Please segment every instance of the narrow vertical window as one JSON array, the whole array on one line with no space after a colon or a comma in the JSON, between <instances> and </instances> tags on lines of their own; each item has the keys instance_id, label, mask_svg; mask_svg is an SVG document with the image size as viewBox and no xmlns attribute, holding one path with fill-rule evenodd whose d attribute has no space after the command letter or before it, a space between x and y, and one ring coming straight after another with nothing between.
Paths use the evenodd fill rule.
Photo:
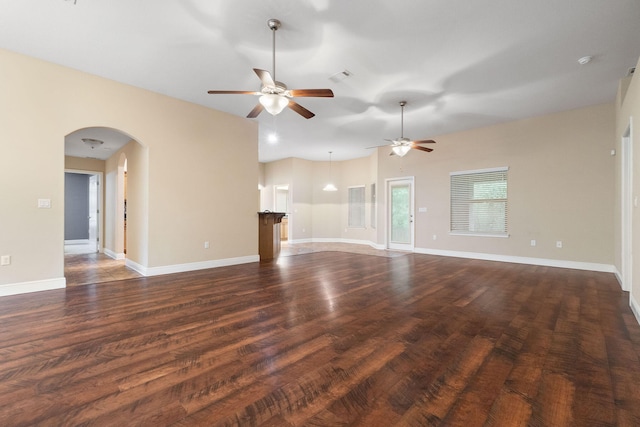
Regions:
<instances>
[{"instance_id":1,"label":"narrow vertical window","mask_svg":"<svg viewBox=\"0 0 640 427\"><path fill-rule=\"evenodd\" d=\"M371 187L371 208L370 217L371 226L374 230L376 227L376 184L372 182Z\"/></svg>"},{"instance_id":2,"label":"narrow vertical window","mask_svg":"<svg viewBox=\"0 0 640 427\"><path fill-rule=\"evenodd\" d=\"M365 228L365 187L363 186L348 187L348 226L354 228Z\"/></svg>"}]
</instances>

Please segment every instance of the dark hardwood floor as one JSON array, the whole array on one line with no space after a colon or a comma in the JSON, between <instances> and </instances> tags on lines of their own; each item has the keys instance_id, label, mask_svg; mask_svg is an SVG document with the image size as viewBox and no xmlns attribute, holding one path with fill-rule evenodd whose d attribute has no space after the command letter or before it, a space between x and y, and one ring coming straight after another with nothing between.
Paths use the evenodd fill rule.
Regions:
<instances>
[{"instance_id":1,"label":"dark hardwood floor","mask_svg":"<svg viewBox=\"0 0 640 427\"><path fill-rule=\"evenodd\" d=\"M475 426L640 426L640 329L628 306L628 299L612 274L411 254L385 257L339 252L319 252L280 258L278 262L242 265L182 274L131 279L0 298L0 426L44 425L265 426L424 426L428 425Z\"/></svg>"}]
</instances>

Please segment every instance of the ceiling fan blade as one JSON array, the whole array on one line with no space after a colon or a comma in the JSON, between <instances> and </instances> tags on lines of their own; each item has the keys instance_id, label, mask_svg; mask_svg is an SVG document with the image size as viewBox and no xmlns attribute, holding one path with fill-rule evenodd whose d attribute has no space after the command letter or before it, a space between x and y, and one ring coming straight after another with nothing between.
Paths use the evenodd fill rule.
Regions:
<instances>
[{"instance_id":1,"label":"ceiling fan blade","mask_svg":"<svg viewBox=\"0 0 640 427\"><path fill-rule=\"evenodd\" d=\"M335 97L331 89L294 89L289 91L292 97Z\"/></svg>"},{"instance_id":2,"label":"ceiling fan blade","mask_svg":"<svg viewBox=\"0 0 640 427\"><path fill-rule=\"evenodd\" d=\"M410 147L413 149L415 149L427 152L430 152L434 150L432 149L427 147L423 147L414 145Z\"/></svg>"},{"instance_id":3,"label":"ceiling fan blade","mask_svg":"<svg viewBox=\"0 0 640 427\"><path fill-rule=\"evenodd\" d=\"M420 140L416 141L412 141L411 140L412 144L416 144L431 143L437 143L433 140Z\"/></svg>"},{"instance_id":4,"label":"ceiling fan blade","mask_svg":"<svg viewBox=\"0 0 640 427\"><path fill-rule=\"evenodd\" d=\"M262 94L260 92L252 91L245 91L225 90L209 90L208 93L211 94L245 94L258 95Z\"/></svg>"},{"instance_id":5,"label":"ceiling fan blade","mask_svg":"<svg viewBox=\"0 0 640 427\"><path fill-rule=\"evenodd\" d=\"M298 104L292 100L289 100L289 102L288 107L294 111L301 115L307 119L309 119L315 116L315 114Z\"/></svg>"},{"instance_id":6,"label":"ceiling fan blade","mask_svg":"<svg viewBox=\"0 0 640 427\"><path fill-rule=\"evenodd\" d=\"M388 144L384 144L382 145L373 146L369 147L365 147L365 149L370 149L384 147L390 146Z\"/></svg>"},{"instance_id":7,"label":"ceiling fan blade","mask_svg":"<svg viewBox=\"0 0 640 427\"><path fill-rule=\"evenodd\" d=\"M264 109L264 106L260 103L258 103L251 111L247 116L247 118L254 118L258 116Z\"/></svg>"},{"instance_id":8,"label":"ceiling fan blade","mask_svg":"<svg viewBox=\"0 0 640 427\"><path fill-rule=\"evenodd\" d=\"M276 87L275 82L271 75L268 71L254 68L253 71L257 74L261 81L264 87L265 86Z\"/></svg>"}]
</instances>

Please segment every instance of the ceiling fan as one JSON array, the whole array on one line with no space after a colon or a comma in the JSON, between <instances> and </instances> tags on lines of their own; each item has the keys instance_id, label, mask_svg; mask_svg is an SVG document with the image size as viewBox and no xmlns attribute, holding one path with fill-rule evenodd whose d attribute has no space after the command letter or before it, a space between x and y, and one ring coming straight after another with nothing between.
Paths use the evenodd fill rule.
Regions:
<instances>
[{"instance_id":1,"label":"ceiling fan","mask_svg":"<svg viewBox=\"0 0 640 427\"><path fill-rule=\"evenodd\" d=\"M435 140L411 140L403 136L403 126L404 106L406 105L406 101L400 101L399 104L401 107L401 137L392 140L386 139L384 140L392 142L390 145L392 149L390 155L397 155L402 157L408 153L410 149L414 149L427 152L434 151L430 148L421 146L420 144L428 144L435 143ZM376 148L382 146L376 146L374 147L366 147L369 148Z\"/></svg>"},{"instance_id":2,"label":"ceiling fan","mask_svg":"<svg viewBox=\"0 0 640 427\"><path fill-rule=\"evenodd\" d=\"M268 71L255 68L253 69L262 83L260 91L209 90L208 94L250 94L260 96L259 102L247 116L249 118L255 118L265 109L273 115L279 114L286 106L307 119L312 118L315 114L294 101L290 98L299 97L333 97L334 95L331 89L288 89L284 83L275 80L275 34L282 23L277 19L269 19L267 23L273 34L273 75Z\"/></svg>"}]
</instances>

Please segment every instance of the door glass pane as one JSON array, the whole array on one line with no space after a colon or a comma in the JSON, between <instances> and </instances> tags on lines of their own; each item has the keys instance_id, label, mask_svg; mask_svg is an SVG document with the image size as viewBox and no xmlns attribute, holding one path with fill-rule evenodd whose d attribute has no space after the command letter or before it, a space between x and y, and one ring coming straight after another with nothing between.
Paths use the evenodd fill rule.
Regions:
<instances>
[{"instance_id":1,"label":"door glass pane","mask_svg":"<svg viewBox=\"0 0 640 427\"><path fill-rule=\"evenodd\" d=\"M410 199L409 186L405 185L399 186L391 186L391 234L390 239L392 243L400 243L411 244L410 233Z\"/></svg>"}]
</instances>

